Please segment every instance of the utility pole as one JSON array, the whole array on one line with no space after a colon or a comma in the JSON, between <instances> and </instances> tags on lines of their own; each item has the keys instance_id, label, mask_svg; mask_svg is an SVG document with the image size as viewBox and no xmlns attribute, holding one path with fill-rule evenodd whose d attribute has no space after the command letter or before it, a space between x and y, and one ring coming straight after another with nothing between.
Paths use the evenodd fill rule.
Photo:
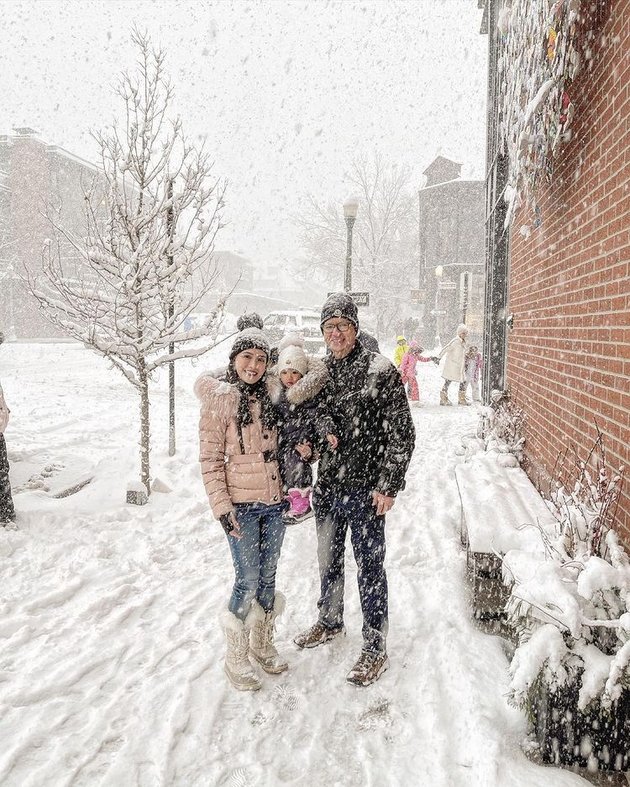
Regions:
<instances>
[{"instance_id":1,"label":"utility pole","mask_svg":"<svg viewBox=\"0 0 630 787\"><path fill-rule=\"evenodd\" d=\"M176 449L175 420L175 364L174 360L170 360L168 364L169 384L169 456L174 456ZM167 229L169 240L167 259L168 266L172 269L173 259L172 251L173 239L173 207L172 203L173 195L173 182L169 179L167 190L168 207L167 210ZM169 320L172 322L174 315L174 305L173 301L175 294L171 288L171 299L168 310ZM175 346L174 342L169 342L169 354L174 354Z\"/></svg>"},{"instance_id":2,"label":"utility pole","mask_svg":"<svg viewBox=\"0 0 630 787\"><path fill-rule=\"evenodd\" d=\"M345 267L344 282L344 292L352 292L352 233L358 210L359 203L357 198L353 197L349 197L343 204L343 208L347 229L347 243Z\"/></svg>"}]
</instances>

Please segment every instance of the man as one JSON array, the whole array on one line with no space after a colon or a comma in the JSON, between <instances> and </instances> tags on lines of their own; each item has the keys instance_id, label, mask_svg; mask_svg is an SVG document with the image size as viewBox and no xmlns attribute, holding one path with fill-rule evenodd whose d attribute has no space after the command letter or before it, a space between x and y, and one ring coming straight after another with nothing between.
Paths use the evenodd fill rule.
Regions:
<instances>
[{"instance_id":1,"label":"man","mask_svg":"<svg viewBox=\"0 0 630 787\"><path fill-rule=\"evenodd\" d=\"M326 391L326 402L336 426L337 448L326 450L321 457L313 500L316 521L321 592L318 603L319 619L312 627L295 638L295 643L302 648L316 647L344 633L343 617L344 597L344 560L346 533L349 527L358 573L359 594L363 616L363 652L346 678L351 683L365 687L376 681L389 665L386 649L388 621L388 594L385 567L385 515L393 506L396 494L404 487L404 479L414 446L414 429L406 395L398 371L385 357L365 349L358 338L359 322L356 306L348 294L338 293L330 296L322 308L321 329L330 353L326 359L330 379Z\"/></svg>"}]
</instances>

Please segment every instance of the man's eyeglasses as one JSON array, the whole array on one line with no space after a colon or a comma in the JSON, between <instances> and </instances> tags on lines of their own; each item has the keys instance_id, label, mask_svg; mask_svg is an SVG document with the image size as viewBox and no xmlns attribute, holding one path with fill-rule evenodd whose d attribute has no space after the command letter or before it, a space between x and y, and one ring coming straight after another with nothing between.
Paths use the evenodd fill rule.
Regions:
<instances>
[{"instance_id":1,"label":"man's eyeglasses","mask_svg":"<svg viewBox=\"0 0 630 787\"><path fill-rule=\"evenodd\" d=\"M328 335L333 333L335 329L342 333L346 332L352 327L352 323L348 321L341 321L337 323L325 323L322 327L323 333Z\"/></svg>"}]
</instances>

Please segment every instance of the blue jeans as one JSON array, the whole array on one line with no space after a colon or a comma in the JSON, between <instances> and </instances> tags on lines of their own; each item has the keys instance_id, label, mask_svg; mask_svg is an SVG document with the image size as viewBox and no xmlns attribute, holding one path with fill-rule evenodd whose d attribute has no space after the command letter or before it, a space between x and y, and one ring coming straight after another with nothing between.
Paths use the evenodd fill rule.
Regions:
<instances>
[{"instance_id":1,"label":"blue jeans","mask_svg":"<svg viewBox=\"0 0 630 787\"><path fill-rule=\"evenodd\" d=\"M359 594L363 618L363 628L364 650L371 652L385 651L388 626L388 585L384 566L385 550L385 516L376 516L376 510L372 502L372 490L365 489L350 491L344 494L316 488L313 494L313 507L315 512L318 543L318 557L321 586L321 594L318 602L319 622L331 630L343 626L344 598L344 563L346 534L349 527L354 555L358 570L357 574Z\"/></svg>"},{"instance_id":2,"label":"blue jeans","mask_svg":"<svg viewBox=\"0 0 630 787\"><path fill-rule=\"evenodd\" d=\"M242 539L227 535L235 572L235 580L228 606L229 611L244 621L255 597L266 612L272 610L274 606L276 569L286 528L281 518L287 506L283 502L275 505L260 503L234 504L235 514L241 529Z\"/></svg>"}]
</instances>

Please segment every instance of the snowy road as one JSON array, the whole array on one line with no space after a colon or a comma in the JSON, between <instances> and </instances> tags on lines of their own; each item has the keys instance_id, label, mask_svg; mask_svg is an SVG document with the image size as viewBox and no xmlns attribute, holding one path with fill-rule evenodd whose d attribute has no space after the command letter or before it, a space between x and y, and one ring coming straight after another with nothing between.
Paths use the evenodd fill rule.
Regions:
<instances>
[{"instance_id":1,"label":"snowy road","mask_svg":"<svg viewBox=\"0 0 630 787\"><path fill-rule=\"evenodd\" d=\"M478 631L470 622L464 580L465 561L458 542L459 507L453 472L458 434L476 424L473 409L436 407L439 379L435 368L419 370L424 407L414 412L418 441L407 485L388 520L391 668L376 685L364 690L348 685L343 678L360 650L360 619L353 560L347 555L347 638L305 653L291 645L291 636L314 620L318 584L313 526L306 523L288 530L277 581L288 597L286 616L279 622L278 639L291 664L287 674L265 677L261 692L241 695L227 686L222 671L223 638L215 623L227 597L232 575L225 537L209 515L196 460L197 406L191 392L192 380L210 361L178 369L178 454L170 460L162 449L166 444L164 379L157 384L154 414L154 473L173 490L153 495L149 505L139 509L123 504L125 484L135 469L135 403L130 386L96 357L76 345L11 345L2 347L2 382L13 416L7 434L21 527L17 532L0 531L0 783L5 787L108 785L119 787L317 785L552 786L587 784L575 774L534 765L519 750L526 726L523 717L506 705L507 661L501 640ZM58 500L50 495L80 475L95 479L76 494Z\"/></svg>"}]
</instances>

